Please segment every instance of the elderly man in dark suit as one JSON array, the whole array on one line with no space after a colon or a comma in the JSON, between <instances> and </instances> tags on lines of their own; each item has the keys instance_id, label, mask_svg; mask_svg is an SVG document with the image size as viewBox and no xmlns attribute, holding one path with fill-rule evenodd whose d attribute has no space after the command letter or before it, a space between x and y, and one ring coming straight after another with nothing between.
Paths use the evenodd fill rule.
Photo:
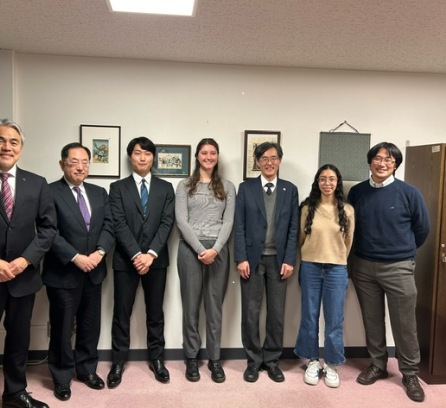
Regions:
<instances>
[{"instance_id":1,"label":"elderly man in dark suit","mask_svg":"<svg viewBox=\"0 0 446 408\"><path fill-rule=\"evenodd\" d=\"M0 167L1 185L0 216L0 320L5 312L4 325L6 332L3 361L4 386L2 407L47 408L46 404L31 397L26 391L26 367L28 359L28 350L30 339L30 324L36 292L42 287L39 264L40 260L49 249L56 233L56 215L48 186L44 178L18 168L16 164L20 157L23 148L24 138L21 128L11 120L0 120Z\"/></svg>"},{"instance_id":2,"label":"elderly man in dark suit","mask_svg":"<svg viewBox=\"0 0 446 408\"><path fill-rule=\"evenodd\" d=\"M145 137L132 139L127 148L127 154L133 170L133 174L122 180L112 183L110 187L110 202L115 226L116 246L113 260L114 276L114 306L112 328L112 367L106 382L111 389L120 384L130 345L130 319L137 289L141 280L144 291L144 296L146 308L147 344L148 349L149 367L154 373L157 380L163 383L169 382L169 373L164 364L162 358L165 343L164 338L164 324L163 303L169 257L167 243L174 221L174 191L171 184L152 175L151 170L156 150L155 145Z\"/></svg>"},{"instance_id":3,"label":"elderly man in dark suit","mask_svg":"<svg viewBox=\"0 0 446 408\"><path fill-rule=\"evenodd\" d=\"M99 341L101 318L101 287L107 273L105 254L109 252L114 242L113 222L106 189L83 181L88 177L91 155L90 150L79 143L74 142L63 147L59 164L64 174L60 180L50 184L50 189L57 213L58 232L51 248L45 257L43 272L43 281L47 288L47 293L50 304L50 323L51 327L48 364L54 381L54 394L59 400L66 401L71 397L70 383L75 370L78 379L94 389L104 389L104 382L96 373L98 358L97 346ZM72 329L76 318L76 339L74 353L71 346Z\"/></svg>"},{"instance_id":4,"label":"elderly man in dark suit","mask_svg":"<svg viewBox=\"0 0 446 408\"><path fill-rule=\"evenodd\" d=\"M241 279L242 309L242 340L248 359L248 365L244 373L244 381L256 382L261 368L267 370L269 376L273 381L282 382L285 378L277 364L283 349L284 314L287 283L287 279L293 272L297 254L298 232L298 192L296 186L277 177L283 154L282 149L277 143L266 142L257 146L254 153L257 165L262 172L259 177L240 184L236 202L235 223L235 259ZM262 348L259 336L259 316L265 285L267 298L266 338Z\"/></svg>"}]
</instances>

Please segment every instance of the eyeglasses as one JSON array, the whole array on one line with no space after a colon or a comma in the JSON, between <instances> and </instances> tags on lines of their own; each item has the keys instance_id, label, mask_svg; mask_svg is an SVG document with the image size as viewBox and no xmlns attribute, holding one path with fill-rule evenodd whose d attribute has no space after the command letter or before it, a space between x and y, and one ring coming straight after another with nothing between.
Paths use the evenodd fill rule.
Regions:
<instances>
[{"instance_id":1,"label":"eyeglasses","mask_svg":"<svg viewBox=\"0 0 446 408\"><path fill-rule=\"evenodd\" d=\"M372 158L372 161L375 163L383 163L386 165L390 165L394 163L396 161L389 157L385 158L380 156L376 156Z\"/></svg>"},{"instance_id":2,"label":"eyeglasses","mask_svg":"<svg viewBox=\"0 0 446 408\"><path fill-rule=\"evenodd\" d=\"M328 184L332 184L331 185L336 183L338 179L334 177L327 178L325 177L319 177L318 181L320 184L324 184L328 182Z\"/></svg>"},{"instance_id":3,"label":"eyeglasses","mask_svg":"<svg viewBox=\"0 0 446 408\"><path fill-rule=\"evenodd\" d=\"M280 160L278 157L274 156L269 158L267 157L262 157L259 159L257 160L262 164L267 164L268 162L272 162L270 163L274 164Z\"/></svg>"},{"instance_id":4,"label":"eyeglasses","mask_svg":"<svg viewBox=\"0 0 446 408\"><path fill-rule=\"evenodd\" d=\"M83 167L83 168L87 168L90 166L90 162L86 161L79 162L77 161L70 161L72 162L65 161L65 164L70 168L75 168L79 166L79 165Z\"/></svg>"}]
</instances>

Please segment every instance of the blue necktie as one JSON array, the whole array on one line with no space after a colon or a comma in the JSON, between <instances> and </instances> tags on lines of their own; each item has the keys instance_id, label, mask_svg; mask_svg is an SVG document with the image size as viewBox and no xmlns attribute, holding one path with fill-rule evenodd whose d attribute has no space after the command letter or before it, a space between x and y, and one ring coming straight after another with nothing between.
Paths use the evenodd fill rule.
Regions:
<instances>
[{"instance_id":1,"label":"blue necktie","mask_svg":"<svg viewBox=\"0 0 446 408\"><path fill-rule=\"evenodd\" d=\"M145 215L147 211L148 194L148 192L145 182L146 184L146 180L144 179L142 179L141 188L141 201L144 213Z\"/></svg>"},{"instance_id":2,"label":"blue necktie","mask_svg":"<svg viewBox=\"0 0 446 408\"><path fill-rule=\"evenodd\" d=\"M74 189L77 194L78 198L78 204L86 225L88 231L90 227L90 214L84 197L79 187L73 187L73 191Z\"/></svg>"}]
</instances>

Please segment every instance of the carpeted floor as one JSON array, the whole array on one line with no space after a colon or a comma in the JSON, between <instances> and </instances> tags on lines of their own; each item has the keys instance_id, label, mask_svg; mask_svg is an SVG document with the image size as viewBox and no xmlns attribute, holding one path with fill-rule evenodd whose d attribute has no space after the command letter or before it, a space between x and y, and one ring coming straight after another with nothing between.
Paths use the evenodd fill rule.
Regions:
<instances>
[{"instance_id":1,"label":"carpeted floor","mask_svg":"<svg viewBox=\"0 0 446 408\"><path fill-rule=\"evenodd\" d=\"M278 407L282 408L295 407L328 408L332 407L373 408L403 408L418 407L441 408L446 407L446 385L427 385L421 381L426 394L426 401L420 404L409 400L401 383L401 378L395 359L390 359L388 367L389 378L368 386L362 386L355 381L360 370L369 364L367 359L349 359L345 365L339 367L341 383L339 388L333 389L326 386L322 378L317 386L309 386L303 382L304 364L303 360L283 360L280 365L286 377L284 383L275 383L269 379L265 371L261 371L259 380L255 383L248 383L243 380L243 374L246 364L244 360L222 361L227 379L223 384L217 384L212 381L205 360L200 363L201 381L194 383L187 381L184 375L185 364L181 361L167 361L166 365L170 372L171 379L169 384L157 383L146 362L128 362L121 385L115 389L93 390L78 381L72 381L72 398L66 402L58 401L53 394L53 384L48 368L45 364L28 368L28 392L32 392L32 396L47 403L52 408L99 408L106 407L129 408L145 407L168 408L232 408L245 407L267 408ZM110 367L109 362L100 362L97 373L105 380ZM0 370L0 380L3 384L3 376Z\"/></svg>"}]
</instances>

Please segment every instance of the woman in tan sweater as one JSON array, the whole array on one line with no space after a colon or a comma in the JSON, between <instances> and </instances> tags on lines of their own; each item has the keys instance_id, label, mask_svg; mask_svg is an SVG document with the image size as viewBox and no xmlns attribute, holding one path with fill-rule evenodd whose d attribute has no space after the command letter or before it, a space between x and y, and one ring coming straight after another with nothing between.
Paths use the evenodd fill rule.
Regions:
<instances>
[{"instance_id":1,"label":"woman in tan sweater","mask_svg":"<svg viewBox=\"0 0 446 408\"><path fill-rule=\"evenodd\" d=\"M345 363L343 336L344 306L348 282L347 265L347 257L351 248L354 229L354 208L345 202L341 172L333 165L327 163L317 171L310 194L300 205L300 234L299 243L301 255L301 262L299 279L302 293L302 313L299 333L294 352L298 357L309 359L304 379L307 384L316 385L319 380L319 373L322 368L326 385L330 387L339 387L339 378L336 366ZM324 366L319 363L319 319L322 302L325 324L324 355Z\"/></svg>"}]
</instances>

